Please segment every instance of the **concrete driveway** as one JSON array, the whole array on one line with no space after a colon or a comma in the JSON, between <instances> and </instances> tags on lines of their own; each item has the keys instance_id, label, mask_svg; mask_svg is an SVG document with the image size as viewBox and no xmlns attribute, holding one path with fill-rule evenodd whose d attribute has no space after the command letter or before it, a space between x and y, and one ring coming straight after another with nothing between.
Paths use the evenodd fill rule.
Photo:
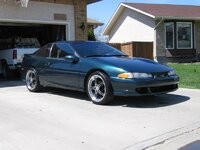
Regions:
<instances>
[{"instance_id":1,"label":"concrete driveway","mask_svg":"<svg viewBox=\"0 0 200 150\"><path fill-rule=\"evenodd\" d=\"M82 93L56 89L48 89L39 93L30 93L21 81L11 81L9 82L0 82L0 150L113 150L136 149L148 149L155 148L161 144L166 144L167 141L195 133L196 139L189 138L183 142L181 146L195 140L200 137L199 131L200 125L200 90L180 89L173 93L156 97L129 97L131 98L116 97L114 102L108 106L101 106L95 105L87 100L87 95ZM173 149L178 142L174 142Z\"/></svg>"}]
</instances>

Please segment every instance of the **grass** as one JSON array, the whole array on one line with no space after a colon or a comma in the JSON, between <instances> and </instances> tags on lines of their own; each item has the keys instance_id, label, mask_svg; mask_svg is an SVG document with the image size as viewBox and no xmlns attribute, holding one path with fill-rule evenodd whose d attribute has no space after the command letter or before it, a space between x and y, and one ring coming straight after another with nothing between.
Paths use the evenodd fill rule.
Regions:
<instances>
[{"instance_id":1,"label":"grass","mask_svg":"<svg viewBox=\"0 0 200 150\"><path fill-rule=\"evenodd\" d=\"M168 66L172 67L176 72L180 78L180 82L179 87L186 88L200 89L200 64L168 64Z\"/></svg>"}]
</instances>

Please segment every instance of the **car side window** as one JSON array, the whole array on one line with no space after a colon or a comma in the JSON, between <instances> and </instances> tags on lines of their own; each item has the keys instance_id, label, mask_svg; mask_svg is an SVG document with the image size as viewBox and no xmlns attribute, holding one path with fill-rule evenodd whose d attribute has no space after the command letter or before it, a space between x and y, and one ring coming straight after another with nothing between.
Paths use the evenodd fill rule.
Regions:
<instances>
[{"instance_id":1,"label":"car side window","mask_svg":"<svg viewBox=\"0 0 200 150\"><path fill-rule=\"evenodd\" d=\"M53 58L63 58L68 55L67 53L60 49L58 47L55 43L51 51L50 57Z\"/></svg>"},{"instance_id":2,"label":"car side window","mask_svg":"<svg viewBox=\"0 0 200 150\"><path fill-rule=\"evenodd\" d=\"M53 58L63 58L69 55L74 55L74 53L70 46L68 44L62 43L58 43L60 44L55 44L52 49L51 56Z\"/></svg>"},{"instance_id":3,"label":"car side window","mask_svg":"<svg viewBox=\"0 0 200 150\"><path fill-rule=\"evenodd\" d=\"M58 58L63 58L68 55L69 55L69 54L61 50L58 51L59 55Z\"/></svg>"},{"instance_id":4,"label":"car side window","mask_svg":"<svg viewBox=\"0 0 200 150\"><path fill-rule=\"evenodd\" d=\"M40 49L35 53L36 56L45 57L49 57L49 54L52 44L47 44L49 45L46 45Z\"/></svg>"},{"instance_id":5,"label":"car side window","mask_svg":"<svg viewBox=\"0 0 200 150\"><path fill-rule=\"evenodd\" d=\"M53 58L58 58L58 49L56 45L54 44L53 48L52 48L50 57Z\"/></svg>"}]
</instances>

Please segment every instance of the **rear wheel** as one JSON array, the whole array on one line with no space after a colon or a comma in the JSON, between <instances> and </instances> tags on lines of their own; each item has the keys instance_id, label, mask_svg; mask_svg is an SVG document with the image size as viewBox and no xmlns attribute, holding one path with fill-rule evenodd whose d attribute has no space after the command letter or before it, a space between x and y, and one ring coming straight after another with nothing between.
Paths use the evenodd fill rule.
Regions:
<instances>
[{"instance_id":1,"label":"rear wheel","mask_svg":"<svg viewBox=\"0 0 200 150\"><path fill-rule=\"evenodd\" d=\"M97 104L102 105L110 103L113 99L113 92L112 87L110 81L110 80L107 76L107 75L103 73L98 71L91 74L88 79L87 86L87 90L88 96L93 103Z\"/></svg>"},{"instance_id":2,"label":"rear wheel","mask_svg":"<svg viewBox=\"0 0 200 150\"><path fill-rule=\"evenodd\" d=\"M40 83L39 82L38 76L36 70L32 68L31 68L27 71L25 81L26 81L26 85L29 91L33 92L37 92L40 91L41 87Z\"/></svg>"},{"instance_id":3,"label":"rear wheel","mask_svg":"<svg viewBox=\"0 0 200 150\"><path fill-rule=\"evenodd\" d=\"M12 73L10 69L9 68L8 64L7 64L6 60L2 60L1 63L2 69L2 73L4 78L8 78L12 77Z\"/></svg>"}]
</instances>

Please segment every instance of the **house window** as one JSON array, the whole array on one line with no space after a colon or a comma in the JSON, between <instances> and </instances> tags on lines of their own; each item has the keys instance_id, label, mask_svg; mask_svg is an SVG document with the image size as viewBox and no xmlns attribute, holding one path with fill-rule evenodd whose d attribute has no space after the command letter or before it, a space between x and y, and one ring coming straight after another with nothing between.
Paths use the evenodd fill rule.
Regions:
<instances>
[{"instance_id":1,"label":"house window","mask_svg":"<svg viewBox=\"0 0 200 150\"><path fill-rule=\"evenodd\" d=\"M180 49L189 49L193 48L192 29L192 22L177 22L177 48Z\"/></svg>"},{"instance_id":2,"label":"house window","mask_svg":"<svg viewBox=\"0 0 200 150\"><path fill-rule=\"evenodd\" d=\"M165 43L166 41L165 45L166 43L166 48L169 49L174 49L174 23L172 22L168 22L166 23L165 24L165 32L166 30L165 34L166 38L165 38L166 40Z\"/></svg>"},{"instance_id":3,"label":"house window","mask_svg":"<svg viewBox=\"0 0 200 150\"><path fill-rule=\"evenodd\" d=\"M193 23L191 22L184 22L173 21L169 22L165 22L165 45L166 49L193 49L194 47L194 42Z\"/></svg>"}]
</instances>

